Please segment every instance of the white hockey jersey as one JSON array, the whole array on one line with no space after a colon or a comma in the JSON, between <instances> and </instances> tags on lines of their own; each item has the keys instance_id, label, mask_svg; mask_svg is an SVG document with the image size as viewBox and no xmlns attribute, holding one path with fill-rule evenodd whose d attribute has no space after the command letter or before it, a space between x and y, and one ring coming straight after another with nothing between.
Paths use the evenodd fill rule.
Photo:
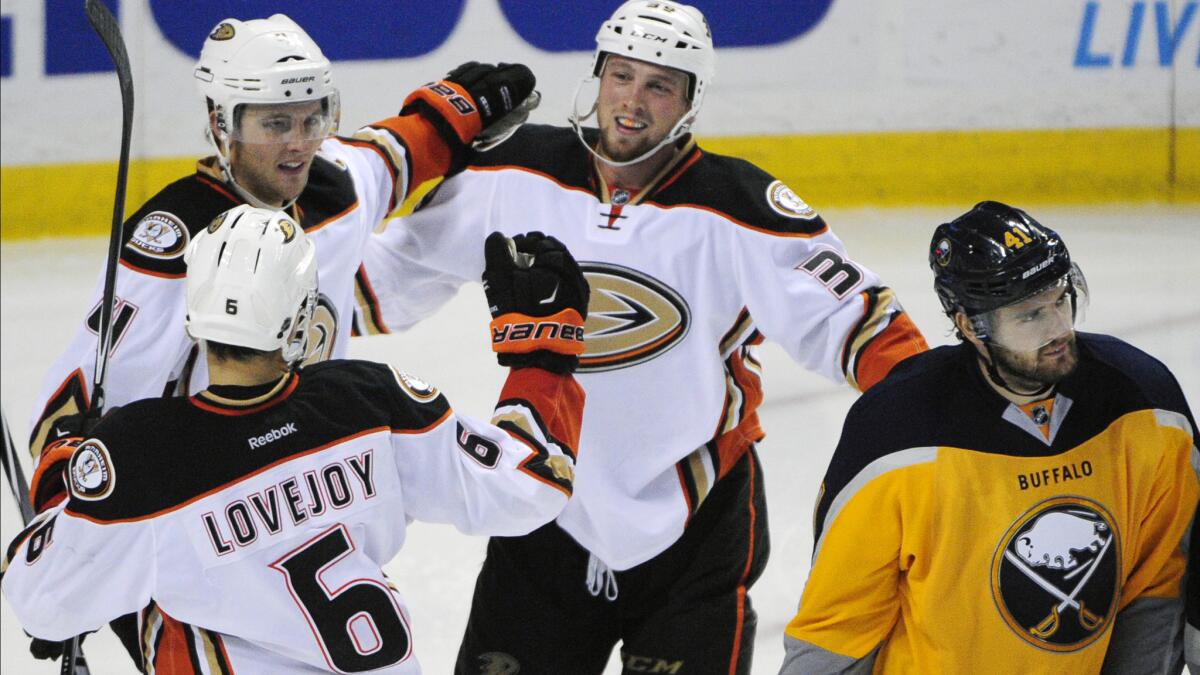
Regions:
<instances>
[{"instance_id":1,"label":"white hockey jersey","mask_svg":"<svg viewBox=\"0 0 1200 675\"><path fill-rule=\"evenodd\" d=\"M571 377L531 368L511 372L495 409L495 426L456 414L435 388L383 365L362 361L333 361L310 366L275 383L256 387L216 387L189 398L151 399L130 404L106 417L73 456L67 469L70 498L36 518L8 549L2 589L24 629L34 636L56 641L99 628L119 615L140 610L140 637L146 672L256 674L339 672L418 673L408 613L400 593L380 570L404 545L407 524L415 519L452 524L470 534L520 535L553 520L569 498L584 394Z\"/></svg>"},{"instance_id":2,"label":"white hockey jersey","mask_svg":"<svg viewBox=\"0 0 1200 675\"><path fill-rule=\"evenodd\" d=\"M221 213L244 201L223 181L214 156L199 162L197 172L162 189L126 221L116 280L112 343L105 386L106 409L149 397L194 393L207 385L207 369L194 341L185 334L185 266L182 255L191 237ZM320 282L320 304L312 322L308 362L345 355L351 330L363 247L373 229L405 198L409 189L444 172L449 166L449 150L429 122L416 115L390 118L361 129L352 137L327 139L321 146L311 168L308 184L290 211L316 245ZM45 375L32 415L30 447L36 459L56 418L89 408L98 337L99 303L103 288L103 272L93 293L92 308L67 348Z\"/></svg>"},{"instance_id":3,"label":"white hockey jersey","mask_svg":"<svg viewBox=\"0 0 1200 675\"><path fill-rule=\"evenodd\" d=\"M706 153L688 141L650 187L636 194L604 185L571 129L526 125L510 140L490 152L474 155L465 171L442 182L410 216L393 221L369 243L363 266L374 294L364 296L368 328L379 331L403 329L434 312L463 282L479 280L484 266L482 241L493 230L511 235L537 229L560 239L579 262L591 286L584 353L576 377L589 395L581 443L590 450L582 459L575 494L558 521L578 542L614 569L623 570L652 558L675 541L714 483L762 436L755 411L763 396L753 348L765 336L783 345L798 362L827 377L865 389L883 377L896 362L927 347L922 337L877 275L852 260L821 218L786 186L747 162Z\"/></svg>"}]
</instances>

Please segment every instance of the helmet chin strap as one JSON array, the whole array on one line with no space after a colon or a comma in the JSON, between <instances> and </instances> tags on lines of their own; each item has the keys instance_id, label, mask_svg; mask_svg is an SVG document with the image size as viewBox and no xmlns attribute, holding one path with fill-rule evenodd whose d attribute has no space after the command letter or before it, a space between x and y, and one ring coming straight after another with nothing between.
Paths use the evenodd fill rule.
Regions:
<instances>
[{"instance_id":1,"label":"helmet chin strap","mask_svg":"<svg viewBox=\"0 0 1200 675\"><path fill-rule=\"evenodd\" d=\"M989 378L994 384L1019 397L1040 397L1048 393L1054 388L1054 384L1048 384L1041 388L1031 392L1024 392L1014 389L1000 374L995 362L996 361L988 342L984 342L984 350L988 353L985 359L981 354L979 357L984 366Z\"/></svg>"},{"instance_id":2,"label":"helmet chin strap","mask_svg":"<svg viewBox=\"0 0 1200 675\"><path fill-rule=\"evenodd\" d=\"M569 117L569 121L581 143L596 159L612 167L624 167L640 163L652 156L664 147L673 143L687 133L698 112L694 103L688 111L674 126L671 130L657 145L634 159L623 161L614 160L605 156L595 148L588 144L584 138L581 123L597 114L598 108L598 97L586 114L579 115L578 99L584 85L591 80L596 80L595 75L579 81L573 101L572 113Z\"/></svg>"}]
</instances>

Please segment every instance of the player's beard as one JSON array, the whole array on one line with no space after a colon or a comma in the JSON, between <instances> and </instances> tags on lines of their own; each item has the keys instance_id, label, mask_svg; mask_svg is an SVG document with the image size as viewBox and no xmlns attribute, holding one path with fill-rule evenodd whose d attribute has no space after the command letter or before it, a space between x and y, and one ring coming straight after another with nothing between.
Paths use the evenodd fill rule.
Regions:
<instances>
[{"instance_id":1,"label":"player's beard","mask_svg":"<svg viewBox=\"0 0 1200 675\"><path fill-rule=\"evenodd\" d=\"M1078 348L1074 332L1057 339L1033 352L1015 352L995 344L990 345L990 354L1001 375L1009 386L1020 391L1036 391L1058 383L1073 373L1078 365ZM1052 354L1064 347L1061 353Z\"/></svg>"}]
</instances>

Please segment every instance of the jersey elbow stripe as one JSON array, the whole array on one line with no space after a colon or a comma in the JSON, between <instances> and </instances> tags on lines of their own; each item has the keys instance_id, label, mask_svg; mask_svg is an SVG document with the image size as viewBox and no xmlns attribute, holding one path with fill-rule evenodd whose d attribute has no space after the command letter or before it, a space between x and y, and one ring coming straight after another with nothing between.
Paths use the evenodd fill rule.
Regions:
<instances>
[{"instance_id":1,"label":"jersey elbow stripe","mask_svg":"<svg viewBox=\"0 0 1200 675\"><path fill-rule=\"evenodd\" d=\"M354 289L356 301L360 309L366 333L371 335L392 333L383 320L380 304L368 277L364 266L360 265L354 277L355 283Z\"/></svg>"},{"instance_id":2,"label":"jersey elbow stripe","mask_svg":"<svg viewBox=\"0 0 1200 675\"><path fill-rule=\"evenodd\" d=\"M82 369L78 367L68 375L47 401L30 437L29 444L30 454L35 460L39 458L42 449L46 444L54 421L60 417L83 412L91 408L87 384Z\"/></svg>"},{"instance_id":3,"label":"jersey elbow stripe","mask_svg":"<svg viewBox=\"0 0 1200 675\"><path fill-rule=\"evenodd\" d=\"M1178 429L1187 436L1191 444L1189 455L1190 465L1196 478L1200 481L1200 447L1197 446L1195 430L1187 416L1175 411L1160 409L1154 409L1154 414L1157 424L1161 427Z\"/></svg>"},{"instance_id":4,"label":"jersey elbow stripe","mask_svg":"<svg viewBox=\"0 0 1200 675\"><path fill-rule=\"evenodd\" d=\"M692 452L676 464L677 476L688 508L687 521L695 514L717 481L720 462L716 440L711 440Z\"/></svg>"},{"instance_id":5,"label":"jersey elbow stripe","mask_svg":"<svg viewBox=\"0 0 1200 675\"><path fill-rule=\"evenodd\" d=\"M721 337L718 348L722 358L728 358L734 349L749 340L756 331L753 320L747 308L743 307L730 328Z\"/></svg>"},{"instance_id":6,"label":"jersey elbow stripe","mask_svg":"<svg viewBox=\"0 0 1200 675\"><path fill-rule=\"evenodd\" d=\"M817 560L827 530L853 497L871 482L893 471L910 467L934 462L938 455L938 447L919 447L894 452L879 458L868 464L830 498L827 504L822 504L818 507L816 535L817 539L812 559ZM825 493L825 497L830 497L829 493Z\"/></svg>"},{"instance_id":7,"label":"jersey elbow stripe","mask_svg":"<svg viewBox=\"0 0 1200 675\"><path fill-rule=\"evenodd\" d=\"M557 469L551 462L552 454L546 447L535 440L523 429L513 422L505 420L496 425L507 433L515 440L528 447L531 453L518 464L518 470L570 497L573 490L573 477L562 468Z\"/></svg>"},{"instance_id":8,"label":"jersey elbow stripe","mask_svg":"<svg viewBox=\"0 0 1200 675\"><path fill-rule=\"evenodd\" d=\"M369 149L378 154L391 178L393 187L387 209L389 213L399 204L403 194L407 193L406 175L411 172L408 162L407 148L397 139L395 133L388 129L381 129L368 126L358 130L352 138L339 138L338 140L348 145Z\"/></svg>"}]
</instances>

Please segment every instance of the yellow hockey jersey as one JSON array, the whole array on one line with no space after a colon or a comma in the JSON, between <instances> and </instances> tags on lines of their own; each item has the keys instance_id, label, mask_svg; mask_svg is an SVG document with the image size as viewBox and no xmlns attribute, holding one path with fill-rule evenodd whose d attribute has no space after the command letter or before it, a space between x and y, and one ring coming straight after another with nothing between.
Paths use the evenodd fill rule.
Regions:
<instances>
[{"instance_id":1,"label":"yellow hockey jersey","mask_svg":"<svg viewBox=\"0 0 1200 675\"><path fill-rule=\"evenodd\" d=\"M970 344L942 348L909 359L853 406L825 478L816 512L814 561L797 614L787 628L784 673L1018 673L1178 673L1182 619L1181 582L1186 561L1181 544L1197 504L1195 421L1174 378L1161 363L1114 337L1079 333L1080 365L1043 405L1021 409L995 393L983 379Z\"/></svg>"}]
</instances>

